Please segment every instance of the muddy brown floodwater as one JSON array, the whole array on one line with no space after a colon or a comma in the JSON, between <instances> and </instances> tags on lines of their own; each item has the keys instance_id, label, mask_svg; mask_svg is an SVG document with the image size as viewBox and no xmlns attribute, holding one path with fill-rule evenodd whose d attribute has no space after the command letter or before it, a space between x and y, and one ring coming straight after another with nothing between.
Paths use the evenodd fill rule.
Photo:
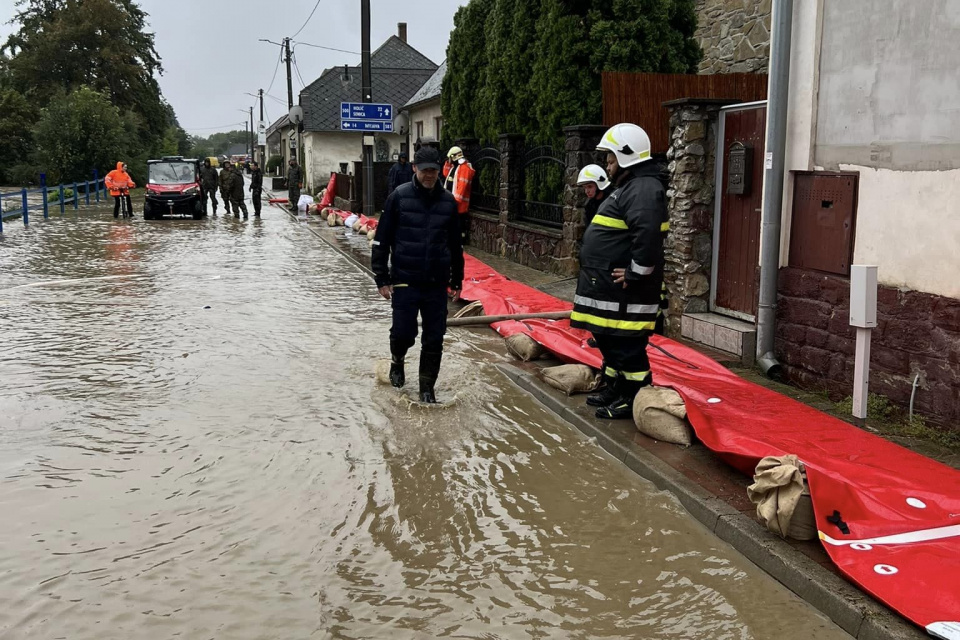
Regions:
<instances>
[{"instance_id":1,"label":"muddy brown floodwater","mask_svg":"<svg viewBox=\"0 0 960 640\"><path fill-rule=\"evenodd\" d=\"M438 393L449 406L425 409L373 379L374 362L385 355L389 313L369 279L288 216L269 208L261 222L226 219L116 222L104 211L34 223L27 231L9 224L0 251L0 638L128 639L133 638L552 638L829 639L849 637L698 524L673 499L630 473L507 381L493 366L505 356L493 333L459 331L450 335Z\"/></svg>"}]
</instances>

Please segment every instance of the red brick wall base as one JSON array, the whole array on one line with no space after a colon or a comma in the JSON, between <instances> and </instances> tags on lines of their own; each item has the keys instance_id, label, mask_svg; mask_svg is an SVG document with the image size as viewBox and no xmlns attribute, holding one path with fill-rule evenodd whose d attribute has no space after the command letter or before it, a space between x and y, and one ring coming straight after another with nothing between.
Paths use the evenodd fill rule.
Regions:
<instances>
[{"instance_id":1,"label":"red brick wall base","mask_svg":"<svg viewBox=\"0 0 960 640\"><path fill-rule=\"evenodd\" d=\"M914 376L921 375L914 407L917 412L954 429L960 429L960 300L914 291L881 286L878 293L878 327L873 330L870 390L904 406L908 405ZM784 268L780 270L777 320L776 351L789 380L802 387L825 389L836 397L852 395L854 363L855 331L849 324L849 280L843 277L802 269Z\"/></svg>"}]
</instances>

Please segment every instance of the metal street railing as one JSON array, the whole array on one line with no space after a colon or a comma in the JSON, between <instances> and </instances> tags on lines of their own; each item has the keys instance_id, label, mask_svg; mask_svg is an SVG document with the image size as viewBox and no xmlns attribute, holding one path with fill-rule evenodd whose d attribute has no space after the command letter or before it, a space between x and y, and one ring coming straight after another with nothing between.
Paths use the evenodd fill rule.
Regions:
<instances>
[{"instance_id":1,"label":"metal street railing","mask_svg":"<svg viewBox=\"0 0 960 640\"><path fill-rule=\"evenodd\" d=\"M24 226L28 226L31 212L42 211L44 218L49 218L50 208L59 206L60 214L64 214L68 205L72 205L73 210L78 210L82 199L87 207L93 198L95 204L101 202L101 193L105 201L108 197L108 191L104 179L99 177L99 172L95 170L93 174L93 180L80 181L50 186L46 185L46 174L40 174L40 187L31 189L25 188L18 191L0 192L0 233L3 233L3 223L5 219L22 218ZM4 211L3 205L5 201L12 201L20 205L8 211ZM40 195L39 201L31 202L31 195Z\"/></svg>"}]
</instances>

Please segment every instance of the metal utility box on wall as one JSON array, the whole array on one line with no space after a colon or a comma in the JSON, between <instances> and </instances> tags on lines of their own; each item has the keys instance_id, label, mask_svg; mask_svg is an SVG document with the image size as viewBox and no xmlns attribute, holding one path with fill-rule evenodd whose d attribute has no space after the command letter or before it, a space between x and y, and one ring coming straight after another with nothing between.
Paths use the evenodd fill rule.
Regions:
<instances>
[{"instance_id":1,"label":"metal utility box on wall","mask_svg":"<svg viewBox=\"0 0 960 640\"><path fill-rule=\"evenodd\" d=\"M852 265L850 275L850 325L859 328L876 328L877 322L878 266Z\"/></svg>"},{"instance_id":2,"label":"metal utility box on wall","mask_svg":"<svg viewBox=\"0 0 960 640\"><path fill-rule=\"evenodd\" d=\"M795 178L792 220L790 236L789 266L822 271L845 276L849 274L853 253L859 175L854 173L794 171Z\"/></svg>"},{"instance_id":3,"label":"metal utility box on wall","mask_svg":"<svg viewBox=\"0 0 960 640\"><path fill-rule=\"evenodd\" d=\"M751 191L753 170L753 146L736 141L729 148L727 165L728 169L727 194L736 195L749 195Z\"/></svg>"}]
</instances>

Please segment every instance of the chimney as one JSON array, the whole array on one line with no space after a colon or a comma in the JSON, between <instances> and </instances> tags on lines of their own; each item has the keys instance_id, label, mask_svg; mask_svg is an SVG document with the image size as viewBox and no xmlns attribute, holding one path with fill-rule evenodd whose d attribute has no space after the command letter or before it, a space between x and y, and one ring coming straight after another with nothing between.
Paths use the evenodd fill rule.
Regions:
<instances>
[{"instance_id":1,"label":"chimney","mask_svg":"<svg viewBox=\"0 0 960 640\"><path fill-rule=\"evenodd\" d=\"M407 42L407 22L399 22L398 25L398 36L403 42Z\"/></svg>"}]
</instances>

